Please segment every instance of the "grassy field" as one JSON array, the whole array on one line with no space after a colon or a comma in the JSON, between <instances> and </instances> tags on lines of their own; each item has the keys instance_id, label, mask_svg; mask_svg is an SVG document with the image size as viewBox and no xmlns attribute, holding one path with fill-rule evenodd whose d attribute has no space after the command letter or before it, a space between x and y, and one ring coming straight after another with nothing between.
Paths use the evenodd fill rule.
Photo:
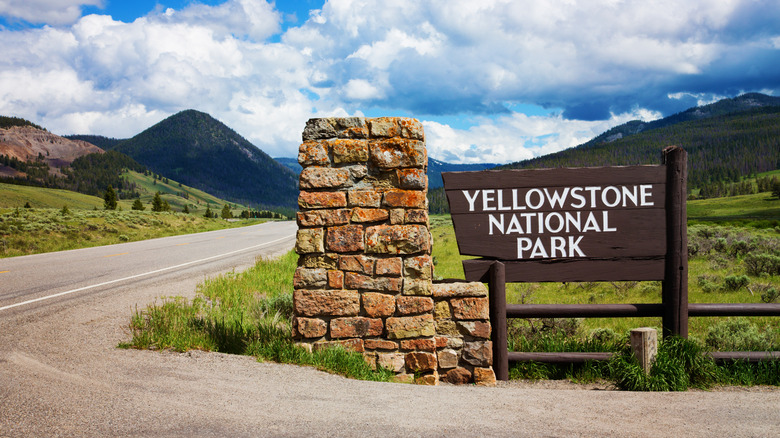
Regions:
<instances>
[{"instance_id":1,"label":"grassy field","mask_svg":"<svg viewBox=\"0 0 780 438\"><path fill-rule=\"evenodd\" d=\"M780 227L780 200L772 197L770 193L760 193L758 194L688 201L687 206L689 224L706 223L738 225L759 228L769 228Z\"/></svg>"},{"instance_id":2,"label":"grassy field","mask_svg":"<svg viewBox=\"0 0 780 438\"><path fill-rule=\"evenodd\" d=\"M203 214L208 206L217 216L227 202L201 191L171 181L167 184L158 180L155 185L153 178L136 172L129 172L124 176L137 184L141 200L146 207L144 211L131 210L134 199L119 200L117 211L105 211L102 198L65 190L0 183L0 257L7 257L104 245L244 226L262 222L266 219L246 219L230 222L219 219L205 219ZM151 202L157 190L173 210L169 212L151 212ZM235 218L247 207L230 203ZM180 213L186 204L189 208L190 214ZM32 208L23 208L27 203Z\"/></svg>"},{"instance_id":3,"label":"grassy field","mask_svg":"<svg viewBox=\"0 0 780 438\"><path fill-rule=\"evenodd\" d=\"M182 211L186 204L191 214L202 215L208 206L215 212L219 213L223 206L228 202L197 189L184 185L172 180L166 183L162 180L155 180L152 175L146 175L132 171L127 171L123 175L128 181L136 183L141 200L150 210L153 197L159 191L163 200L167 202L174 211ZM230 203L234 216L238 215L240 210L247 210L244 205ZM132 204L132 200L128 200L126 210Z\"/></svg>"},{"instance_id":4,"label":"grassy field","mask_svg":"<svg viewBox=\"0 0 780 438\"><path fill-rule=\"evenodd\" d=\"M105 245L236 227L260 223L263 219L242 220L234 222L228 222L221 219L207 219L198 215L168 212L135 211L131 210L117 211L96 210L40 208L0 208L0 258Z\"/></svg>"},{"instance_id":5,"label":"grassy field","mask_svg":"<svg viewBox=\"0 0 780 438\"><path fill-rule=\"evenodd\" d=\"M103 208L103 199L97 197L66 190L44 188L0 183L0 210L5 209L12 209L18 207L23 207L28 201L32 208L61 208L66 205L69 209L84 209ZM128 202L125 209L130 209L130 205Z\"/></svg>"}]
</instances>

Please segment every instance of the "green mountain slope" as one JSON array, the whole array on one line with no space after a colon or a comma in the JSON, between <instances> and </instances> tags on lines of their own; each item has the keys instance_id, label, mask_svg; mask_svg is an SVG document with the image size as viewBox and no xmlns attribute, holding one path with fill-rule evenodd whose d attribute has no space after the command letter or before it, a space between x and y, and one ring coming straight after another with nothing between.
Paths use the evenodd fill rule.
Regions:
<instances>
[{"instance_id":1,"label":"green mountain slope","mask_svg":"<svg viewBox=\"0 0 780 438\"><path fill-rule=\"evenodd\" d=\"M111 138L107 137L98 135L66 135L62 136L71 140L79 140L87 142L99 147L105 150L112 149L118 144L125 140L121 139Z\"/></svg>"},{"instance_id":2,"label":"green mountain slope","mask_svg":"<svg viewBox=\"0 0 780 438\"><path fill-rule=\"evenodd\" d=\"M732 98L726 98L711 104L689 108L688 110L651 122L644 122L636 120L614 127L587 142L582 146L590 146L613 141L643 132L689 121L694 121L719 116L745 112L760 108L773 107L780 107L780 97L769 96L758 93L748 93Z\"/></svg>"},{"instance_id":3,"label":"green mountain slope","mask_svg":"<svg viewBox=\"0 0 780 438\"><path fill-rule=\"evenodd\" d=\"M681 145L688 153L689 178L687 182L690 190L712 182L725 181L737 181L743 176L776 169L780 163L780 106L764 106L751 110L725 114L667 125L608 142L596 143L592 142L553 154L503 166L500 168L544 168L643 164L660 164L661 150L668 145Z\"/></svg>"},{"instance_id":4,"label":"green mountain slope","mask_svg":"<svg viewBox=\"0 0 780 438\"><path fill-rule=\"evenodd\" d=\"M224 199L249 205L269 207L295 207L297 203L297 178L292 171L274 160L231 129L207 114L193 110L186 110L164 120L132 138L117 144L112 148L128 155L157 173L166 176Z\"/></svg>"}]
</instances>

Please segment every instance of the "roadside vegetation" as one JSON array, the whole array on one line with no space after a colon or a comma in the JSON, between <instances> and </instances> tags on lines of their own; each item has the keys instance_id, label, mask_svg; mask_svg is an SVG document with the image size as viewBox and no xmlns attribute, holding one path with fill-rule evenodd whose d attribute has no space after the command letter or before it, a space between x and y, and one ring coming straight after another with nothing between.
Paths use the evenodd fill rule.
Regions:
<instances>
[{"instance_id":1,"label":"roadside vegetation","mask_svg":"<svg viewBox=\"0 0 780 438\"><path fill-rule=\"evenodd\" d=\"M109 185L101 197L93 196L65 190L0 183L0 258L105 245L245 226L260 223L270 218L283 219L278 213L246 209L242 206L228 203L212 196L187 187L176 187L192 194L192 204L183 204L179 201L187 198L169 193L175 186L161 178L158 185L153 183L154 176L136 173L138 179L137 191L144 193L140 198L128 199L118 199L118 193ZM165 192L148 193L144 185L147 180L150 187L158 187Z\"/></svg>"},{"instance_id":2,"label":"roadside vegetation","mask_svg":"<svg viewBox=\"0 0 780 438\"><path fill-rule=\"evenodd\" d=\"M65 206L59 209L45 208L28 208L0 209L0 258L34 254L144 240L162 237L231 228L260 223L262 219L257 219L229 222L219 219L208 219L201 216L169 212L94 210L71 209Z\"/></svg>"},{"instance_id":3,"label":"roadside vegetation","mask_svg":"<svg viewBox=\"0 0 780 438\"><path fill-rule=\"evenodd\" d=\"M193 349L254 356L261 360L310 366L326 371L352 378L379 381L391 381L395 374L381 368L374 370L366 363L361 354L334 347L312 351L296 345L292 340L292 279L297 263L297 254L290 252L279 259L258 261L255 266L241 273L230 273L212 278L199 285L192 301L180 297L166 298L134 312L129 327L132 337L128 343L119 344L121 348L168 349L181 352Z\"/></svg>"}]
</instances>

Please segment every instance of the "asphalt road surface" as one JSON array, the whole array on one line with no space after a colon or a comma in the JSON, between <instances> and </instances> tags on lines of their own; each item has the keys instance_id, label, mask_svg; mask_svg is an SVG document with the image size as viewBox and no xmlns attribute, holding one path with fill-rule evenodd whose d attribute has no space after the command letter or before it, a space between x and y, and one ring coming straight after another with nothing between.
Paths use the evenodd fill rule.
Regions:
<instances>
[{"instance_id":1,"label":"asphalt road surface","mask_svg":"<svg viewBox=\"0 0 780 438\"><path fill-rule=\"evenodd\" d=\"M635 393L603 390L593 387L550 383L512 383L493 388L443 386L435 387L354 381L301 367L256 362L253 358L203 352L177 353L116 349L118 342L130 339L126 329L132 311L164 296L193 296L195 285L208 276L250 266L258 256L277 256L293 248L295 223L270 223L256 226L105 247L0 260L0 436L552 436L780 436L780 392L773 388L727 388L711 392L659 393Z\"/></svg>"}]
</instances>

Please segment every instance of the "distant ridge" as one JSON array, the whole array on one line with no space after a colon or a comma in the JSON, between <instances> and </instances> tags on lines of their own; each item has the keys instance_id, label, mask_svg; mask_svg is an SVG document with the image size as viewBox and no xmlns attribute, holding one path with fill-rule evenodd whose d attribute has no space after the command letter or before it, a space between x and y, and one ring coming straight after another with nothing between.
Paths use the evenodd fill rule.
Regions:
<instances>
[{"instance_id":1,"label":"distant ridge","mask_svg":"<svg viewBox=\"0 0 780 438\"><path fill-rule=\"evenodd\" d=\"M731 99L725 99L712 104L693 108L666 118L647 123L634 121L616 127L579 146L532 159L504 165L498 168L547 168L645 164L660 164L660 155L663 148L670 145L678 145L687 150L689 174L688 185L689 189L720 181L737 181L743 176L776 169L780 164L780 98L751 93Z\"/></svg>"},{"instance_id":2,"label":"distant ridge","mask_svg":"<svg viewBox=\"0 0 780 438\"><path fill-rule=\"evenodd\" d=\"M295 208L297 204L297 177L291 170L276 161L231 129L208 114L194 110L186 110L169 117L130 139L119 142L112 148L128 155L157 173L166 176L224 199L248 205L267 207L282 207Z\"/></svg>"},{"instance_id":3,"label":"distant ridge","mask_svg":"<svg viewBox=\"0 0 780 438\"><path fill-rule=\"evenodd\" d=\"M456 164L448 163L434 159L429 158L427 171L429 187L431 189L435 189L443 186L443 182L441 174L443 172L472 171L486 170L498 166L498 164L492 163L466 164Z\"/></svg>"},{"instance_id":4,"label":"distant ridge","mask_svg":"<svg viewBox=\"0 0 780 438\"><path fill-rule=\"evenodd\" d=\"M466 171L475 171L489 169L498 166L498 164L492 163L468 164L458 164L446 163L429 157L427 174L428 178L429 189L435 189L443 186L441 172ZM302 170L302 166L298 162L296 158L275 158L276 161L288 167L298 176Z\"/></svg>"},{"instance_id":5,"label":"distant ridge","mask_svg":"<svg viewBox=\"0 0 780 438\"><path fill-rule=\"evenodd\" d=\"M119 139L106 137L98 135L67 135L62 137L72 140L77 140L86 142L92 144L101 148L105 150L112 149L118 144L125 139Z\"/></svg>"},{"instance_id":6,"label":"distant ridge","mask_svg":"<svg viewBox=\"0 0 780 438\"><path fill-rule=\"evenodd\" d=\"M732 98L728 98L706 105L693 107L681 112L655 121L647 122L636 120L614 127L580 146L586 146L613 141L643 132L688 121L692 121L753 110L759 108L780 107L780 97L769 96L758 93L748 93Z\"/></svg>"}]
</instances>

